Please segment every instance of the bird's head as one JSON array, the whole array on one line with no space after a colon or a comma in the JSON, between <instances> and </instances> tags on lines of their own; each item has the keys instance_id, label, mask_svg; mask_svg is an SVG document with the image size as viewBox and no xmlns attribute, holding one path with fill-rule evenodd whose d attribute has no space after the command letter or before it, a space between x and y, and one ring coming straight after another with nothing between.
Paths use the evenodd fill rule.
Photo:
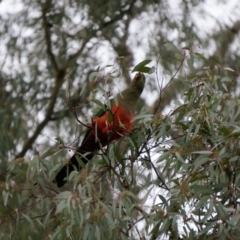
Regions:
<instances>
[{"instance_id":1,"label":"bird's head","mask_svg":"<svg viewBox=\"0 0 240 240\"><path fill-rule=\"evenodd\" d=\"M144 74L139 72L139 73L136 74L131 82L130 87L136 90L139 95L141 95L142 92L144 88L145 82L145 76Z\"/></svg>"}]
</instances>

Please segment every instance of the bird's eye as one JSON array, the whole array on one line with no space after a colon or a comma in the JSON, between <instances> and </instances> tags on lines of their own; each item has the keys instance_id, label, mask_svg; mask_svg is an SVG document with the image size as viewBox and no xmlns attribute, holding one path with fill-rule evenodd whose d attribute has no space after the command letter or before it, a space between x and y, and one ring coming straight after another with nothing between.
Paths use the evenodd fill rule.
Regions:
<instances>
[{"instance_id":1,"label":"bird's eye","mask_svg":"<svg viewBox=\"0 0 240 240\"><path fill-rule=\"evenodd\" d=\"M137 81L141 79L141 73L140 72L136 75L136 79Z\"/></svg>"}]
</instances>

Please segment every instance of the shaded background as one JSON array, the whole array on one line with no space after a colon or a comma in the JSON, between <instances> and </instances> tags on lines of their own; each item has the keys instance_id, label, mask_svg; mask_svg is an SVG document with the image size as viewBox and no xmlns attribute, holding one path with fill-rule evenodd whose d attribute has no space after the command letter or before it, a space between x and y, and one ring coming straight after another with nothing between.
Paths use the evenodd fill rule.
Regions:
<instances>
[{"instance_id":1,"label":"shaded background","mask_svg":"<svg viewBox=\"0 0 240 240\"><path fill-rule=\"evenodd\" d=\"M0 139L1 170L4 169L7 161L27 154L29 150L40 152L51 143L51 138L59 137L70 143L76 130L73 116L64 101L71 87L73 105L84 101L77 96L84 84L89 80L89 74L99 66L105 73L113 71L105 65L113 65L122 71L120 87L115 80L114 85L118 85L120 89L131 80L129 69L144 59L151 59L158 62L153 63L158 69L158 79L167 82L179 66L181 59L180 52L183 47L193 48L202 53L208 58L209 64L219 63L223 66L229 66L235 70L239 69L239 49L240 9L236 1L171 1L165 2L159 1L95 1L91 3L83 1L47 1L43 4L39 1L3 1L0 6L1 10L1 30L0 34L1 42L0 58L1 62L1 122L0 126L2 133ZM156 76L152 75L148 77L144 98L153 108L159 92ZM176 80L162 93L161 110L165 108L176 96L181 89L180 83ZM86 114L90 105L78 110L78 115L82 116ZM119 59L117 65L115 59L120 56L125 58Z\"/></svg>"},{"instance_id":2,"label":"shaded background","mask_svg":"<svg viewBox=\"0 0 240 240\"><path fill-rule=\"evenodd\" d=\"M200 53L206 57L205 61L210 68L217 65L223 68L231 68L230 77L237 79L231 85L231 91L238 95L238 84L240 48L240 7L238 1L197 1L193 0L185 1L99 1L60 1L48 0L44 2L39 0L11 1L4 0L0 4L0 131L0 180L4 181L9 162L16 158L25 157L25 161L29 161L33 155L41 154L61 141L67 146L73 148L81 139L81 134L86 130L77 122L71 109L73 107L76 114L82 122L87 122L94 113L92 109L96 107L91 100L96 99L104 100L104 92L109 91L112 96L128 84L133 76L130 71L136 64L146 59L154 60L148 65L156 67L156 73L147 76L147 81L140 106L145 106L148 112L156 112L160 116L169 112L174 108L174 101L179 100L179 95L185 88L180 78L190 71L197 72L197 67L201 68L201 62L192 62L190 54L183 58L183 51ZM60 151L56 148L56 154L51 157L52 161L62 163L64 157L70 156L67 150ZM93 80L91 73L99 72L104 76ZM188 68L183 64L183 60L187 61ZM160 91L165 86L164 91Z\"/></svg>"}]
</instances>

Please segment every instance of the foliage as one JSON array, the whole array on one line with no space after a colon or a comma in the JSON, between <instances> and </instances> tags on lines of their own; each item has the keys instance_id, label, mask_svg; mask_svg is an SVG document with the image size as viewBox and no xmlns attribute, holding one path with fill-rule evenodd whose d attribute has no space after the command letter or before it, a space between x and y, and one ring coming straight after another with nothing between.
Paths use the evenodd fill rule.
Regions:
<instances>
[{"instance_id":1,"label":"foliage","mask_svg":"<svg viewBox=\"0 0 240 240\"><path fill-rule=\"evenodd\" d=\"M107 1L97 3L86 1L26 1L19 1L14 11L0 14L2 24L0 28L1 49L0 98L0 160L0 187L2 197L0 201L0 239L58 239L239 239L239 186L240 176L239 141L240 133L239 122L240 116L238 84L239 80L238 51L239 44L234 42L240 28L239 19L233 19L230 26L225 26L224 22L205 37L198 28L193 16L199 10L204 18L208 16L202 3L194 1L182 1L176 8L163 1ZM139 102L138 113L134 119L134 129L129 135L99 151L91 162L79 173L75 171L70 174L68 184L59 190L52 181L57 173L81 141L87 125L96 110L103 109L110 97L131 80L130 71L140 71L146 73L147 82L143 99ZM145 102L157 92L156 101L148 108ZM143 52L146 60L141 62L139 55ZM134 27L142 30L134 33ZM105 66L106 57L109 65Z\"/></svg>"},{"instance_id":2,"label":"foliage","mask_svg":"<svg viewBox=\"0 0 240 240\"><path fill-rule=\"evenodd\" d=\"M156 113L152 115L146 114L143 110L135 119L135 127L132 134L100 151L99 155L79 174L75 172L68 177L74 184L68 183L67 190L56 190L55 186L48 181L53 177L60 164L55 165L53 161L48 161L58 150L57 146L40 155L35 156L27 162L22 159L17 159L11 163L5 183L2 187L2 237L9 231L13 239L17 239L18 234L30 224L28 235L34 237L40 234L41 238L48 236L52 239L107 239L136 239L149 236L154 239L163 235L175 239L179 236L184 239L192 239L196 237L200 239L225 239L237 237L240 216L238 210L238 185L240 180L239 155L239 129L238 124L240 112L239 101L228 89L235 79L229 78L229 69L223 69L216 65L212 70L206 65L199 69L194 73L187 74L182 80L188 87L183 97L183 101L170 115L162 116ZM197 61L205 58L198 54L193 54ZM26 183L19 184L20 179L26 179Z\"/></svg>"}]
</instances>

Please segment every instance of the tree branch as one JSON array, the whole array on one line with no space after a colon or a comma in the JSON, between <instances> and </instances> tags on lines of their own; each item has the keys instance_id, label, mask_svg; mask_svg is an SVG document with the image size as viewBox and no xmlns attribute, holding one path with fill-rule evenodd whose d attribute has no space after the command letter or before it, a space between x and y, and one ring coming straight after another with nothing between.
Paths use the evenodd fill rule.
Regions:
<instances>
[{"instance_id":1,"label":"tree branch","mask_svg":"<svg viewBox=\"0 0 240 240\"><path fill-rule=\"evenodd\" d=\"M30 149L37 138L38 136L51 119L58 94L59 90L61 87L63 83L65 75L65 71L64 70L60 70L62 71L59 71L55 79L55 86L53 90L52 89L51 100L46 111L45 117L43 121L38 125L33 134L26 142L23 147L22 151L14 157L17 158L24 157L25 153Z\"/></svg>"},{"instance_id":2,"label":"tree branch","mask_svg":"<svg viewBox=\"0 0 240 240\"><path fill-rule=\"evenodd\" d=\"M46 6L42 8L42 21L45 34L45 39L47 50L47 54L48 54L50 59L53 66L56 71L60 69L59 68L54 54L53 53L52 49L51 34L49 22L47 20L46 14L49 9L51 5L51 1L46 1L48 2L44 5Z\"/></svg>"}]
</instances>

